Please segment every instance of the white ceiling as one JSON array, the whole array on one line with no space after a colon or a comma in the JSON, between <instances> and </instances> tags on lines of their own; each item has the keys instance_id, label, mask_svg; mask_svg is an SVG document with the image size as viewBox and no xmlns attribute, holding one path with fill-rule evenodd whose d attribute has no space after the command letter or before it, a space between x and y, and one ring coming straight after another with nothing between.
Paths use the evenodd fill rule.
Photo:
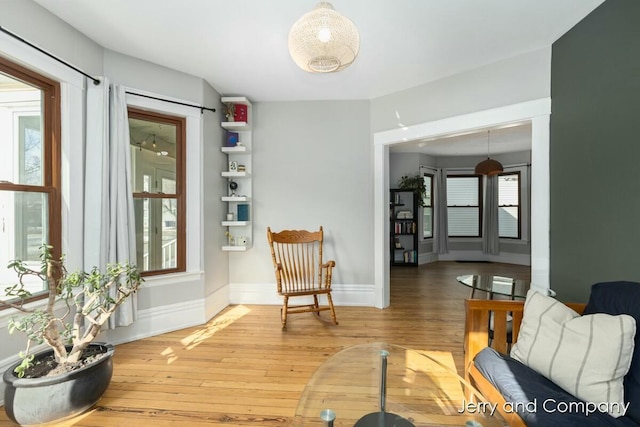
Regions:
<instances>
[{"instance_id":1,"label":"white ceiling","mask_svg":"<svg viewBox=\"0 0 640 427\"><path fill-rule=\"evenodd\" d=\"M436 157L475 156L483 155L483 156L527 151L531 151L531 122L526 122L503 127L487 129L471 133L451 135L441 138L426 140L418 140L390 146L390 153L421 153Z\"/></svg>"},{"instance_id":2,"label":"white ceiling","mask_svg":"<svg viewBox=\"0 0 640 427\"><path fill-rule=\"evenodd\" d=\"M349 17L359 29L361 40L360 55L350 67L338 73L318 75L301 71L292 61L287 50L288 31L298 18L315 7L317 0L34 0L105 48L203 78L224 95L244 95L253 101L372 99L549 45L605 0L335 0L331 3L337 11Z\"/></svg>"}]
</instances>

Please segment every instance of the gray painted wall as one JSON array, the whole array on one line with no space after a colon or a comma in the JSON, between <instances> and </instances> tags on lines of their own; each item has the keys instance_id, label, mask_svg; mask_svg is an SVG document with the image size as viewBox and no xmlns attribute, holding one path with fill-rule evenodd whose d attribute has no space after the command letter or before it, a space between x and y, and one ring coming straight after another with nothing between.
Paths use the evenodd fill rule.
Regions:
<instances>
[{"instance_id":1,"label":"gray painted wall","mask_svg":"<svg viewBox=\"0 0 640 427\"><path fill-rule=\"evenodd\" d=\"M640 99L640 33L638 25L640 17L640 2L633 0L608 0L552 45L552 109L550 135L551 213L550 258L551 286L562 300L585 301L588 297L591 285L600 281L623 280L640 281L640 228L637 223L640 216L640 145L638 141L640 126L638 103Z\"/></svg>"},{"instance_id":2,"label":"gray painted wall","mask_svg":"<svg viewBox=\"0 0 640 427\"><path fill-rule=\"evenodd\" d=\"M103 51L102 47L36 3L31 0L1 0L0 5L0 25L10 31L63 59L90 74L101 75L103 68Z\"/></svg>"},{"instance_id":3,"label":"gray painted wall","mask_svg":"<svg viewBox=\"0 0 640 427\"><path fill-rule=\"evenodd\" d=\"M436 120L542 98L550 97L550 47L524 54L416 87L372 100L371 113L372 133Z\"/></svg>"},{"instance_id":4,"label":"gray painted wall","mask_svg":"<svg viewBox=\"0 0 640 427\"><path fill-rule=\"evenodd\" d=\"M337 284L373 284L373 221L372 146L369 129L369 101L325 101L320 102L266 102L254 104L253 143L253 192L252 210L254 245L247 253L230 254L230 283L263 283L275 287L275 278L266 236L268 225L274 230L291 229L317 229L321 224L325 232L325 256L338 262L332 280Z\"/></svg>"}]
</instances>

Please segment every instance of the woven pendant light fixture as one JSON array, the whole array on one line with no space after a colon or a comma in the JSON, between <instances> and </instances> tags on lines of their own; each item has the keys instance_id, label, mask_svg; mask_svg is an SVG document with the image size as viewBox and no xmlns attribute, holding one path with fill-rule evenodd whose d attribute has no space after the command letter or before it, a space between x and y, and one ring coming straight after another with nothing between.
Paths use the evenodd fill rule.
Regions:
<instances>
[{"instance_id":1,"label":"woven pendant light fixture","mask_svg":"<svg viewBox=\"0 0 640 427\"><path fill-rule=\"evenodd\" d=\"M337 12L329 2L320 2L312 11L307 13L294 23L289 33L288 45L290 54L295 63L303 70L314 73L327 73L340 71L352 64L358 54L360 41L358 30L351 20Z\"/></svg>"},{"instance_id":2,"label":"woven pendant light fixture","mask_svg":"<svg viewBox=\"0 0 640 427\"><path fill-rule=\"evenodd\" d=\"M487 159L477 164L475 168L475 174L478 174L490 176L496 175L503 172L503 165L496 160L490 158L490 130L487 133Z\"/></svg>"}]
</instances>

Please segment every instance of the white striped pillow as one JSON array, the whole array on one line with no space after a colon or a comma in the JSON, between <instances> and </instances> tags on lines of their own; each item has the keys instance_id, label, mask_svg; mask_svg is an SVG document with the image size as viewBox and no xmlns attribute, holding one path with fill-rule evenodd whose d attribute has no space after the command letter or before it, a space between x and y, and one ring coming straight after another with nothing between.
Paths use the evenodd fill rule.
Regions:
<instances>
[{"instance_id":1,"label":"white striped pillow","mask_svg":"<svg viewBox=\"0 0 640 427\"><path fill-rule=\"evenodd\" d=\"M532 290L527 293L523 318L517 341L511 351L511 356L543 375L571 394L585 401L599 404L615 402L619 404L605 406L613 417L624 415L621 408L624 404L623 378L628 371L633 353L636 328L635 319L628 315L613 316L601 313L581 316L560 302L552 298Z\"/></svg>"}]
</instances>

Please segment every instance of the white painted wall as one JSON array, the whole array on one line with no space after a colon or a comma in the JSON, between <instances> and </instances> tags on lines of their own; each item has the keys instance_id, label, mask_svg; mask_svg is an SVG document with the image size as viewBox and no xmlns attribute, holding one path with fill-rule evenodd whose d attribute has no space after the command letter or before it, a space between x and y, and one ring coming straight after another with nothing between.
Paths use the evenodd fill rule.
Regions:
<instances>
[{"instance_id":1,"label":"white painted wall","mask_svg":"<svg viewBox=\"0 0 640 427\"><path fill-rule=\"evenodd\" d=\"M338 262L332 279L336 287L335 298L337 303L361 304L367 302L351 295L373 285L372 156L369 129L369 103L365 101L327 102L275 102L254 104L253 141L253 247L244 253L231 253L229 266L232 289L232 302L258 302L281 303L275 292L275 277L266 235L268 225L274 230L289 229L317 229L321 224L325 232L325 255Z\"/></svg>"},{"instance_id":2,"label":"white painted wall","mask_svg":"<svg viewBox=\"0 0 640 427\"><path fill-rule=\"evenodd\" d=\"M375 99L371 101L371 113L372 133L433 121L441 119L542 98L550 97L551 46L543 49L527 53L410 89Z\"/></svg>"},{"instance_id":3,"label":"white painted wall","mask_svg":"<svg viewBox=\"0 0 640 427\"><path fill-rule=\"evenodd\" d=\"M76 66L88 73L101 75L103 66L103 52L102 47L33 1L29 0L2 0L0 4L0 26L12 32Z\"/></svg>"}]
</instances>

